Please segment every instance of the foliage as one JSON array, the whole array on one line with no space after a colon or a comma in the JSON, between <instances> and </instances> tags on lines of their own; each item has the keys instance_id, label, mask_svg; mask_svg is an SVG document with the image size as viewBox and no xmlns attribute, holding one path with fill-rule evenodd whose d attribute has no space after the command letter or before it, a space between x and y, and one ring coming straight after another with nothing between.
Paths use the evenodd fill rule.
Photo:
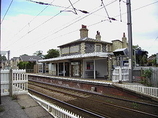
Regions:
<instances>
[{"instance_id":1,"label":"foliage","mask_svg":"<svg viewBox=\"0 0 158 118\"><path fill-rule=\"evenodd\" d=\"M148 52L144 50L140 49L142 48L138 46L140 45L135 45L137 46L133 46L133 48L135 51L136 56L135 54L136 58L136 63L140 65L141 66L143 66L147 64L147 62Z\"/></svg>"},{"instance_id":2,"label":"foliage","mask_svg":"<svg viewBox=\"0 0 158 118\"><path fill-rule=\"evenodd\" d=\"M54 58L59 56L59 50L55 49L50 49L49 51L48 49L46 56L45 54L45 59Z\"/></svg>"},{"instance_id":3,"label":"foliage","mask_svg":"<svg viewBox=\"0 0 158 118\"><path fill-rule=\"evenodd\" d=\"M150 67L149 69L147 69L143 70L142 76L143 76L142 82L141 83L148 86L151 86L151 82L152 70Z\"/></svg>"},{"instance_id":4,"label":"foliage","mask_svg":"<svg viewBox=\"0 0 158 118\"><path fill-rule=\"evenodd\" d=\"M156 54L151 55L148 59L148 66L158 66L158 64L156 62Z\"/></svg>"},{"instance_id":5,"label":"foliage","mask_svg":"<svg viewBox=\"0 0 158 118\"><path fill-rule=\"evenodd\" d=\"M21 109L25 109L25 106L21 106Z\"/></svg>"},{"instance_id":6,"label":"foliage","mask_svg":"<svg viewBox=\"0 0 158 118\"><path fill-rule=\"evenodd\" d=\"M1 105L0 108L0 112L1 112L5 111L4 106Z\"/></svg>"},{"instance_id":7,"label":"foliage","mask_svg":"<svg viewBox=\"0 0 158 118\"><path fill-rule=\"evenodd\" d=\"M17 100L18 98L18 96L14 94L13 96L12 94L12 100Z\"/></svg>"},{"instance_id":8,"label":"foliage","mask_svg":"<svg viewBox=\"0 0 158 118\"><path fill-rule=\"evenodd\" d=\"M20 68L18 69L33 69L33 68L35 64L35 62L19 62L17 66Z\"/></svg>"},{"instance_id":9,"label":"foliage","mask_svg":"<svg viewBox=\"0 0 158 118\"><path fill-rule=\"evenodd\" d=\"M43 53L40 49L39 51L37 51L32 55L37 56L38 56L42 58L43 58Z\"/></svg>"},{"instance_id":10,"label":"foliage","mask_svg":"<svg viewBox=\"0 0 158 118\"><path fill-rule=\"evenodd\" d=\"M0 60L2 61L6 61L7 60L6 56L4 56L0 55Z\"/></svg>"},{"instance_id":11,"label":"foliage","mask_svg":"<svg viewBox=\"0 0 158 118\"><path fill-rule=\"evenodd\" d=\"M29 56L26 54L22 54L24 55L20 55L23 56Z\"/></svg>"}]
</instances>

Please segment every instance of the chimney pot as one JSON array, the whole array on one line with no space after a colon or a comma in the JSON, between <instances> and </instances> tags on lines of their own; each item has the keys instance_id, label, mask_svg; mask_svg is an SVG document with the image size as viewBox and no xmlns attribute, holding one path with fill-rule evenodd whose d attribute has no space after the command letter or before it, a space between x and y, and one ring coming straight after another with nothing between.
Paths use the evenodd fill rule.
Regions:
<instances>
[{"instance_id":1,"label":"chimney pot","mask_svg":"<svg viewBox=\"0 0 158 118\"><path fill-rule=\"evenodd\" d=\"M101 40L101 36L99 31L97 31L96 38L97 40Z\"/></svg>"},{"instance_id":2,"label":"chimney pot","mask_svg":"<svg viewBox=\"0 0 158 118\"><path fill-rule=\"evenodd\" d=\"M88 37L88 30L86 25L82 25L82 28L80 30L80 37L81 39L87 37Z\"/></svg>"}]
</instances>

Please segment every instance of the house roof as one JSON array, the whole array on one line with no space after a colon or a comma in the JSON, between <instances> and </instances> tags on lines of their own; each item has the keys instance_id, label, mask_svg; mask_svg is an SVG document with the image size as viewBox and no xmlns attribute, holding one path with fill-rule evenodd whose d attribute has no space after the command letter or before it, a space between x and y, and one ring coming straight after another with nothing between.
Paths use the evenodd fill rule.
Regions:
<instances>
[{"instance_id":1,"label":"house roof","mask_svg":"<svg viewBox=\"0 0 158 118\"><path fill-rule=\"evenodd\" d=\"M78 39L74 41L67 43L59 46L57 47L62 47L68 45L79 43L84 42L88 42L101 43L108 44L106 43L110 44L111 44L111 43L103 41L100 40L87 37L79 39Z\"/></svg>"},{"instance_id":2,"label":"house roof","mask_svg":"<svg viewBox=\"0 0 158 118\"><path fill-rule=\"evenodd\" d=\"M11 60L15 61L20 58L18 57L14 57L12 58L11 59Z\"/></svg>"},{"instance_id":3,"label":"house roof","mask_svg":"<svg viewBox=\"0 0 158 118\"><path fill-rule=\"evenodd\" d=\"M43 59L41 57L37 56L20 56L20 59L23 61L37 61Z\"/></svg>"},{"instance_id":4,"label":"house roof","mask_svg":"<svg viewBox=\"0 0 158 118\"><path fill-rule=\"evenodd\" d=\"M47 59L41 60L38 61L42 63L44 62L48 62L57 61L71 59L79 59L91 57L108 57L108 55L113 55L113 53L99 52L92 52L94 53L89 53L81 54L73 55L60 57Z\"/></svg>"}]
</instances>

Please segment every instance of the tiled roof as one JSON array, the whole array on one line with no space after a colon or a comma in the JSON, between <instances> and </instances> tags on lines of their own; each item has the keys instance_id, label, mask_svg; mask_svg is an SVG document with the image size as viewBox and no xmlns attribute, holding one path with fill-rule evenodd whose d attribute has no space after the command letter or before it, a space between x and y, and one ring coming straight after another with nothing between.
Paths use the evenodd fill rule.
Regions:
<instances>
[{"instance_id":1,"label":"tiled roof","mask_svg":"<svg viewBox=\"0 0 158 118\"><path fill-rule=\"evenodd\" d=\"M108 42L107 42L95 39L87 37L80 39L64 44L57 47L60 47L73 44L76 43L84 42L88 42L101 43L110 43Z\"/></svg>"},{"instance_id":2,"label":"tiled roof","mask_svg":"<svg viewBox=\"0 0 158 118\"><path fill-rule=\"evenodd\" d=\"M20 56L20 59L23 61L37 61L43 59L38 56Z\"/></svg>"}]
</instances>

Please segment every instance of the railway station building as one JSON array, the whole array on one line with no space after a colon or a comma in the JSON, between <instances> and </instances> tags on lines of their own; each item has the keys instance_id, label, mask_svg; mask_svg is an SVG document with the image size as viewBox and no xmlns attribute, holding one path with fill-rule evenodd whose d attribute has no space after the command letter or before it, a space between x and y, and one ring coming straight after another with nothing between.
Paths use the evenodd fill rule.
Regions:
<instances>
[{"instance_id":1,"label":"railway station building","mask_svg":"<svg viewBox=\"0 0 158 118\"><path fill-rule=\"evenodd\" d=\"M47 64L48 72L49 74L55 76L75 77L80 78L92 78L96 79L99 78L103 78L107 79L111 78L112 68L112 66L117 64L117 60L115 59L113 51L117 49L127 48L127 43L126 38L124 33L123 36L122 41L117 40L113 40L111 44L111 42L106 42L101 40L101 36L99 31L97 31L96 36L94 39L88 37L88 30L86 26L84 25L83 24L80 30L80 39L75 40L66 44L65 44L58 46L60 50L60 55L59 57L41 60L38 61L43 64L45 69Z\"/></svg>"}]
</instances>

